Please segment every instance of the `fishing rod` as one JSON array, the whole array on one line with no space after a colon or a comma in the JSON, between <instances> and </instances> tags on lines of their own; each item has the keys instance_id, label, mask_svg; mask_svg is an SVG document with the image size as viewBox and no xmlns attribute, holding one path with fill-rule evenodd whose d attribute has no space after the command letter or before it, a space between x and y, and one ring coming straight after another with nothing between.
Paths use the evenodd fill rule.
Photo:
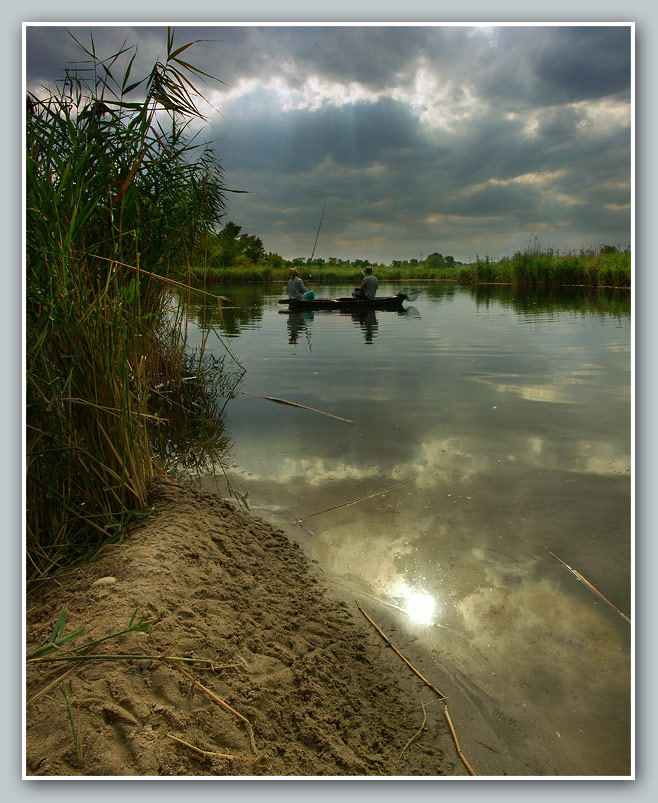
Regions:
<instances>
[{"instance_id":1,"label":"fishing rod","mask_svg":"<svg viewBox=\"0 0 658 803\"><path fill-rule=\"evenodd\" d=\"M308 268L307 273L307 277L305 281L305 287L308 288L308 284L312 276L311 277L310 267L313 259L319 236L319 235L323 220L327 202L327 199L325 199L318 228L311 256L309 260Z\"/></svg>"},{"instance_id":2,"label":"fishing rod","mask_svg":"<svg viewBox=\"0 0 658 803\"><path fill-rule=\"evenodd\" d=\"M317 244L318 239L326 207L327 200L325 199L318 229L316 236L315 241L310 260L312 262Z\"/></svg>"}]
</instances>

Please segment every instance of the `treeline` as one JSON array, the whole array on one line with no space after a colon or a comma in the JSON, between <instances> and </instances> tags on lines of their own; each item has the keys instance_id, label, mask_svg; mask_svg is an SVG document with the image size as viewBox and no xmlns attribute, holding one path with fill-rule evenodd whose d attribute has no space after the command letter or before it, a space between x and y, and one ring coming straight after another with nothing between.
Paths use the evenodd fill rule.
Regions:
<instances>
[{"instance_id":1,"label":"treeline","mask_svg":"<svg viewBox=\"0 0 658 803\"><path fill-rule=\"evenodd\" d=\"M395 270L404 269L438 270L458 268L461 264L451 256L444 256L438 252L431 253L424 259L393 260L389 266L362 258L346 259L335 257L296 257L288 260L273 252L267 252L260 237L243 232L242 227L230 220L219 232L207 232L201 239L191 256L192 270L196 273L204 269L256 269L262 274L268 270L287 269L293 267L325 271L329 274L336 270L353 269L362 270L369 266L380 269L389 267ZM187 263L179 269L188 273L190 267Z\"/></svg>"},{"instance_id":2,"label":"treeline","mask_svg":"<svg viewBox=\"0 0 658 803\"><path fill-rule=\"evenodd\" d=\"M577 285L631 287L631 251L607 243L593 249L565 253L542 248L537 238L522 250L517 251L512 257L504 257L497 260L477 257L474 263L466 264L456 261L453 256L434 252L420 259L393 260L388 264L361 258L345 259L334 257L297 257L288 260L275 253L266 251L261 238L242 232L242 228L230 221L219 233L211 232L205 234L194 254L191 266L186 264L185 273L195 281L238 282L260 281L265 282L279 281L292 266L298 268L303 276L326 282L350 282L358 278L367 267L372 267L380 279L389 280L405 279L450 280L463 284L505 283L520 286L534 286Z\"/></svg>"},{"instance_id":3,"label":"treeline","mask_svg":"<svg viewBox=\"0 0 658 803\"><path fill-rule=\"evenodd\" d=\"M355 281L367 267L372 267L379 279L386 280L446 280L468 285L502 283L523 286L550 287L560 285L583 285L595 287L631 287L631 250L605 244L593 249L564 253L550 249L543 249L537 242L511 256L495 260L488 257L480 258L469 264L458 262L451 256L435 252L422 259L394 260L389 264L373 262L367 259L313 258L298 257L287 260L277 254L266 253L261 238L246 234L235 223L228 223L219 234L211 233L206 235L192 265L185 268L186 276L197 282L238 283L253 281L267 283L280 281L290 267L297 267L304 278L331 283Z\"/></svg>"}]
</instances>

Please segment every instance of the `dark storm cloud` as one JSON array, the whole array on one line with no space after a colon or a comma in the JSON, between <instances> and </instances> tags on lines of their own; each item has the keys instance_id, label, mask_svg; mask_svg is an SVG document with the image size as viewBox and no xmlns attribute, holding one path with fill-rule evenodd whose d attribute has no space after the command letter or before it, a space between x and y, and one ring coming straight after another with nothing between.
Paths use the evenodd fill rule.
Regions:
<instances>
[{"instance_id":1,"label":"dark storm cloud","mask_svg":"<svg viewBox=\"0 0 658 803\"><path fill-rule=\"evenodd\" d=\"M534 74L541 83L545 95L560 102L604 97L620 93L628 95L631 75L630 48L630 34L628 30L621 34L618 28L582 28L545 29L546 40L536 59Z\"/></svg>"},{"instance_id":2,"label":"dark storm cloud","mask_svg":"<svg viewBox=\"0 0 658 803\"><path fill-rule=\"evenodd\" d=\"M474 71L473 84L480 96L495 99L509 109L526 106L550 106L555 104L588 100L619 94L629 96L631 71L629 29L613 27L559 27L518 28L498 28L487 47L479 52Z\"/></svg>"},{"instance_id":3,"label":"dark storm cloud","mask_svg":"<svg viewBox=\"0 0 658 803\"><path fill-rule=\"evenodd\" d=\"M373 103L362 102L337 108L323 107L314 111L293 110L283 115L274 108L268 107L267 98L259 91L239 102L245 104L245 110L235 110L210 128L211 137L219 143L222 151L231 155L231 161L250 159L250 166L264 168L273 157L289 172L306 171L326 159L330 159L338 165L365 168L377 161L387 160L404 151L419 146L418 123L405 105L386 97Z\"/></svg>"},{"instance_id":4,"label":"dark storm cloud","mask_svg":"<svg viewBox=\"0 0 658 803\"><path fill-rule=\"evenodd\" d=\"M476 251L493 254L520 247L534 229L542 229L555 247L587 247L605 241L629 241L631 40L628 26L283 26L180 26L176 31L177 44L203 39L186 53L193 63L225 83L208 85L220 114L211 112L202 137L210 141L225 170L228 184L249 194L229 196L228 218L263 238L266 248L290 257L299 255L313 237L324 200L328 206L319 247L329 256L361 256L386 261L436 249L463 259ZM28 88L61 76L66 63L80 56L65 28L31 28L26 39ZM134 74L142 74L165 53L166 27L109 27L93 27L94 46L107 57L124 43L139 45ZM88 45L90 30L80 26L73 33Z\"/></svg>"}]
</instances>

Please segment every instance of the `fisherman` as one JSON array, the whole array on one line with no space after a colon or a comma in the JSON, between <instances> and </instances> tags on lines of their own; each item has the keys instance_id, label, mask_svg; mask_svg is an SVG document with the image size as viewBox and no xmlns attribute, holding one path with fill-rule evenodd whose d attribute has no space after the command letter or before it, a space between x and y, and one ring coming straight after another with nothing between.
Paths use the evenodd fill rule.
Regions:
<instances>
[{"instance_id":1,"label":"fisherman","mask_svg":"<svg viewBox=\"0 0 658 803\"><path fill-rule=\"evenodd\" d=\"M370 300L374 299L378 288L378 279L373 275L373 271L371 267L367 267L365 270L365 274L360 286L353 291L352 295L355 299L366 300Z\"/></svg>"},{"instance_id":2,"label":"fisherman","mask_svg":"<svg viewBox=\"0 0 658 803\"><path fill-rule=\"evenodd\" d=\"M304 283L300 277L297 269L293 267L290 270L290 277L287 286L288 296L290 300L296 300L305 299L310 300L315 297L315 292L306 290L308 282Z\"/></svg>"}]
</instances>

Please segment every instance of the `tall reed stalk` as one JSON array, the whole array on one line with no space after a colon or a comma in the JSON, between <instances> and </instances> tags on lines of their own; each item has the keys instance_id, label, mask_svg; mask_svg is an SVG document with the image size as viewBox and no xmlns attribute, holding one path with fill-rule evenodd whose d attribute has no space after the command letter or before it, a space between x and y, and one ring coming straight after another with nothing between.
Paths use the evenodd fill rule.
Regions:
<instances>
[{"instance_id":1,"label":"tall reed stalk","mask_svg":"<svg viewBox=\"0 0 658 803\"><path fill-rule=\"evenodd\" d=\"M120 537L124 524L146 509L150 484L163 456L158 453L158 430L163 398L155 389L165 387L172 403L185 410L184 381L190 365L180 327L167 311L167 269L180 264L201 235L221 220L225 195L221 168L210 150L197 144L189 132L190 123L203 118L197 107L201 97L191 81L204 75L180 56L194 43L175 48L173 31L168 30L166 60L156 63L144 79L133 78L135 51L125 47L105 60L96 55L94 43L83 49L89 66L69 71L55 92L44 98L28 96L26 119L26 450L27 492L26 535L28 580L36 581L79 555Z\"/></svg>"}]
</instances>

